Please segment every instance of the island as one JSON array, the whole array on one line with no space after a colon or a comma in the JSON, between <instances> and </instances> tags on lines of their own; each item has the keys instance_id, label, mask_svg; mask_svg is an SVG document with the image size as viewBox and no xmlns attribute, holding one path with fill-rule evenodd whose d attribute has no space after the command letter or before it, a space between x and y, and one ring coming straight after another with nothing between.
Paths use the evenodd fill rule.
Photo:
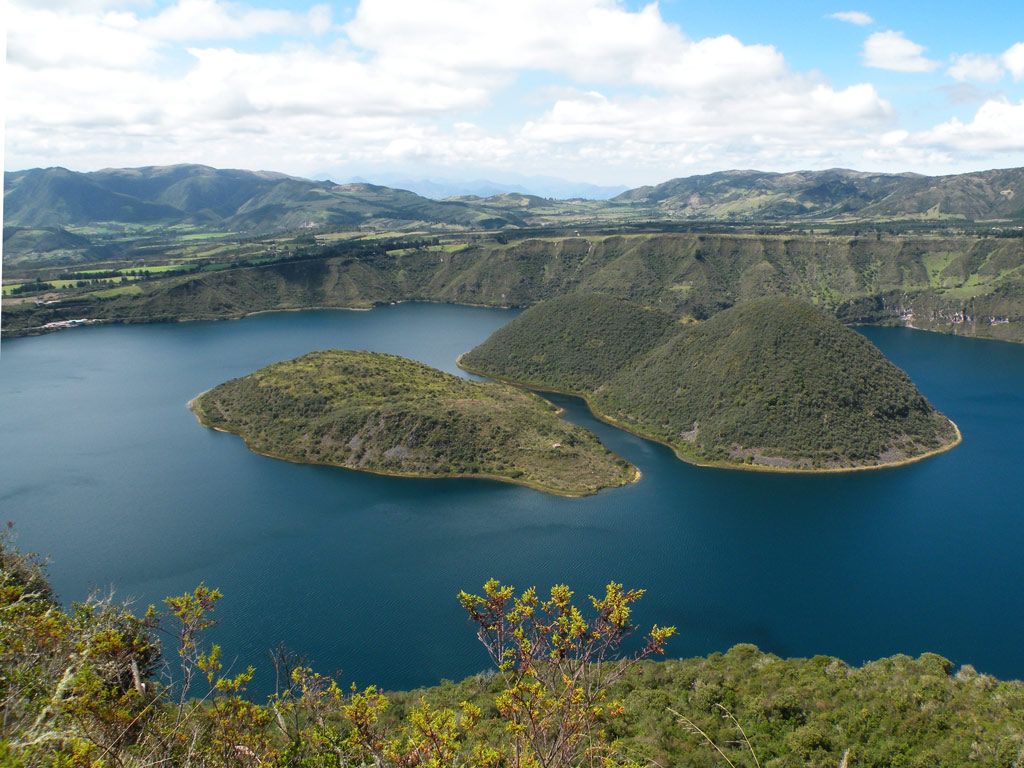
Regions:
<instances>
[{"instance_id":1,"label":"island","mask_svg":"<svg viewBox=\"0 0 1024 768\"><path fill-rule=\"evenodd\" d=\"M458 360L463 369L530 388L574 394L584 398L597 418L672 447L680 459L700 465L773 471L829 472L888 467L923 459L954 447L962 438L955 424L932 407L904 372L891 363L870 341L810 304L782 297L750 301L722 310L701 323L632 302L596 294L572 294L537 304Z\"/></svg>"},{"instance_id":2,"label":"island","mask_svg":"<svg viewBox=\"0 0 1024 768\"><path fill-rule=\"evenodd\" d=\"M484 478L523 485L548 493L572 497L592 494L604 488L622 486L639 478L639 470L605 448L593 434L560 418L560 410L539 396L502 383L471 381L395 355L359 351L327 350L310 353L293 360L276 363L203 392L188 404L201 424L216 430L238 434L257 453L296 462L334 466L380 474L432 478Z\"/></svg>"}]
</instances>

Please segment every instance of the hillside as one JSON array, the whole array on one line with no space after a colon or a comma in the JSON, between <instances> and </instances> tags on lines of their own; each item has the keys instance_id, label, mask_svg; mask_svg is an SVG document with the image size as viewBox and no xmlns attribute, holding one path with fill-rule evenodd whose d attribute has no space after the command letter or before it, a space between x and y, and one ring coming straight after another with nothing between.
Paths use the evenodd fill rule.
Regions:
<instances>
[{"instance_id":1,"label":"hillside","mask_svg":"<svg viewBox=\"0 0 1024 768\"><path fill-rule=\"evenodd\" d=\"M495 332L482 344L460 358L460 363L473 370L502 371L501 376L519 382L535 383L559 391L592 391L631 361L645 354L658 345L678 324L672 314L611 297L589 294L572 294L539 303L508 325Z\"/></svg>"},{"instance_id":2,"label":"hillside","mask_svg":"<svg viewBox=\"0 0 1024 768\"><path fill-rule=\"evenodd\" d=\"M355 228L371 223L375 228L423 226L484 230L546 226L572 227L640 221L712 220L716 221L891 220L1024 221L1024 168L935 177L906 174L876 174L839 169L785 173L729 171L677 179L629 190L610 200L556 200L511 191L487 197L467 196L439 201L409 191L365 183L334 184L269 172L211 168L197 164L102 170L83 174L62 168L35 169L5 173L5 225L28 227L94 227L98 225L194 226L224 232L264 233L322 227Z\"/></svg>"},{"instance_id":3,"label":"hillside","mask_svg":"<svg viewBox=\"0 0 1024 768\"><path fill-rule=\"evenodd\" d=\"M1016 168L936 177L907 174L868 173L841 169L779 173L735 170L669 180L658 185L635 188L614 198L614 202L653 207L670 215L706 219L778 219L852 217L867 219L880 218L958 218L972 221L994 219L1024 220L1024 169Z\"/></svg>"},{"instance_id":4,"label":"hillside","mask_svg":"<svg viewBox=\"0 0 1024 768\"><path fill-rule=\"evenodd\" d=\"M894 367L868 340L812 307L789 299L764 299L733 307L681 332L648 355L622 370L593 395L597 409L624 424L671 444L682 454L713 461L744 461L754 466L812 469L865 467L909 460L951 444L957 435L946 417L936 413L903 372Z\"/></svg>"},{"instance_id":5,"label":"hillside","mask_svg":"<svg viewBox=\"0 0 1024 768\"><path fill-rule=\"evenodd\" d=\"M856 766L864 768L890 768L897 765L953 768L1013 765L1024 739L1024 682L1002 682L967 665L960 667L936 654L926 653L916 658L900 655L852 666L837 658L822 655L807 659L781 658L750 645L738 645L726 652L697 658L644 662L611 692L623 705L624 715L608 723L608 733L620 750L646 766L685 766L689 768L720 768L727 764L700 736L672 716L672 710L689 718L716 741L739 768L754 765L738 731L717 706L725 706L743 727L762 766L785 768ZM452 707L466 699L489 711L498 685L480 676L460 682L392 696L397 712L406 712L423 696L436 705Z\"/></svg>"},{"instance_id":6,"label":"hillside","mask_svg":"<svg viewBox=\"0 0 1024 768\"><path fill-rule=\"evenodd\" d=\"M635 319L642 307L593 296L588 310L578 299L558 299L533 307L460 361L468 370L539 387L569 388L586 396L595 413L619 425L672 446L681 458L694 462L767 469L838 470L902 463L950 446L959 439L954 426L932 408L904 373L891 364L869 341L813 307L790 299L762 299L724 310L702 323L683 326L664 339L664 329L645 345L626 350L615 371L611 361L580 376L579 346L603 347L586 336L575 338L566 328L593 327L595 336L608 335L607 349L624 349L618 340L638 330Z\"/></svg>"},{"instance_id":7,"label":"hillside","mask_svg":"<svg viewBox=\"0 0 1024 768\"><path fill-rule=\"evenodd\" d=\"M78 173L61 168L36 169L5 173L5 225L32 227L86 226L99 224L202 225L216 230L258 233L322 226L356 227L371 219L382 226L422 223L489 229L515 223L518 219L462 202L438 202L410 192L365 184L338 185L328 181L312 181L276 173L216 169L198 165L175 165Z\"/></svg>"},{"instance_id":8,"label":"hillside","mask_svg":"<svg viewBox=\"0 0 1024 768\"><path fill-rule=\"evenodd\" d=\"M204 585L152 607L144 619L120 601L95 599L68 610L60 605L39 561L15 551L6 532L0 534L0 681L6 700L0 729L0 763L13 766L78 765L149 768L155 764L219 766L279 765L484 766L516 765L502 757L544 742L515 737L523 732L510 691L528 688L545 703L552 737L572 734L573 694L597 704L583 709L596 738L587 745L601 751L609 768L636 766L721 766L724 757L737 767L757 764L779 768L851 766L886 768L901 766L1007 768L1018 764L1024 739L1024 682L999 680L936 655L895 656L853 667L838 658L783 659L746 644L702 658L631 663L613 658L601 666L579 659L593 643L576 641L579 631L616 625L589 620L591 605L571 609L548 629L523 637L541 644L540 658L550 659L551 633L568 624L570 631L551 667L574 665L580 679L544 677L545 669L481 673L461 682L384 695L374 687L358 689L308 667L304 656L279 650L272 657L287 683L263 704L245 690L255 670L233 670L209 644L208 630L217 623L220 592ZM551 602L512 618L500 592L490 611L514 630L552 614ZM167 663L190 672L191 686L167 674ZM368 743L384 755L374 762L362 748ZM415 624L398 629L416 643ZM563 586L551 592L563 600L574 594ZM487 643L490 624L480 628L480 639ZM723 750L717 753L693 725ZM552 764L561 768L581 763L564 760ZM622 622L632 617L627 604Z\"/></svg>"},{"instance_id":9,"label":"hillside","mask_svg":"<svg viewBox=\"0 0 1024 768\"><path fill-rule=\"evenodd\" d=\"M203 425L240 435L252 450L286 460L390 474L424 477L478 477L514 482L561 495L577 496L628 483L637 476L635 469L605 449L592 434L560 419L556 408L538 397L506 385L469 381L400 357L376 353L329 350L274 364L239 379L231 380L197 397L190 405Z\"/></svg>"},{"instance_id":10,"label":"hillside","mask_svg":"<svg viewBox=\"0 0 1024 768\"><path fill-rule=\"evenodd\" d=\"M49 262L70 263L94 260L110 256L107 249L95 246L88 238L54 227L34 228L14 227L3 227L3 256L5 265L17 264L22 260L30 258L37 264Z\"/></svg>"},{"instance_id":11,"label":"hillside","mask_svg":"<svg viewBox=\"0 0 1024 768\"><path fill-rule=\"evenodd\" d=\"M170 222L183 218L184 212L171 206L121 193L104 187L86 174L77 173L61 168L5 173L4 196L4 226L16 225L27 227L60 227L70 224L82 224L100 221L113 221L133 223L165 221Z\"/></svg>"},{"instance_id":12,"label":"hillside","mask_svg":"<svg viewBox=\"0 0 1024 768\"><path fill-rule=\"evenodd\" d=\"M1024 238L806 236L654 234L650 235L487 239L438 248L367 248L364 241L311 248L297 258L257 267L247 266L129 286L115 294L102 292L64 296L59 303L40 306L29 303L4 305L3 335L27 334L49 322L83 317L120 322L140 322L237 317L256 311L310 307L367 307L387 301L423 300L496 306L527 306L549 298L576 293L601 293L659 308L677 316L702 319L737 303L767 296L791 296L827 309L845 322L898 324L948 333L1024 341Z\"/></svg>"}]
</instances>

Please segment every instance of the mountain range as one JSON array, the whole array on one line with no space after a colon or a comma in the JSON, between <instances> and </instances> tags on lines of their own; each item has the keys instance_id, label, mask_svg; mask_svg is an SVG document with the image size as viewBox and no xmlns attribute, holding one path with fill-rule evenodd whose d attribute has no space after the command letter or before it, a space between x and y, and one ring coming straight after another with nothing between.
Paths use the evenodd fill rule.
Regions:
<instances>
[{"instance_id":1,"label":"mountain range","mask_svg":"<svg viewBox=\"0 0 1024 768\"><path fill-rule=\"evenodd\" d=\"M1024 219L1024 167L933 177L907 173L898 174L868 173L843 169L773 173L750 170L734 170L675 179L653 186L635 188L613 198L613 202L648 206L670 215L702 219L745 218L765 219L854 217L871 219L919 217L968 219L973 221L996 219Z\"/></svg>"},{"instance_id":2,"label":"mountain range","mask_svg":"<svg viewBox=\"0 0 1024 768\"><path fill-rule=\"evenodd\" d=\"M512 191L487 196L471 195L438 201L412 191L364 183L339 184L262 171L222 170L199 165L168 166L76 172L61 168L35 169L4 173L5 227L60 228L111 222L165 226L184 224L224 231L256 233L326 227L350 228L365 224L380 228L432 224L471 229L496 229L556 223L579 204L610 221L617 216L655 220L796 221L808 220L923 219L962 221L1024 221L1024 167L947 176L867 173L840 169L786 173L735 170L677 179L625 191L608 201L561 202Z\"/></svg>"},{"instance_id":3,"label":"mountain range","mask_svg":"<svg viewBox=\"0 0 1024 768\"><path fill-rule=\"evenodd\" d=\"M607 200L629 190L625 185L607 186L571 181L555 177L514 175L496 180L483 178L467 179L436 177L429 178L387 173L378 173L353 177L349 181L356 183L374 183L411 191L428 198L439 200L450 198L469 196L485 198L503 194L519 194L559 200L570 199Z\"/></svg>"},{"instance_id":4,"label":"mountain range","mask_svg":"<svg viewBox=\"0 0 1024 768\"><path fill-rule=\"evenodd\" d=\"M34 169L4 174L5 225L27 227L63 227L105 222L166 225L180 223L237 231L263 232L324 226L353 227L371 219L378 225L390 222L427 222L486 229L519 224L517 217L501 217L459 201L438 202L404 190L362 183L344 184L304 179L273 172L215 169L197 164L126 169L111 169L82 173L60 168Z\"/></svg>"}]
</instances>

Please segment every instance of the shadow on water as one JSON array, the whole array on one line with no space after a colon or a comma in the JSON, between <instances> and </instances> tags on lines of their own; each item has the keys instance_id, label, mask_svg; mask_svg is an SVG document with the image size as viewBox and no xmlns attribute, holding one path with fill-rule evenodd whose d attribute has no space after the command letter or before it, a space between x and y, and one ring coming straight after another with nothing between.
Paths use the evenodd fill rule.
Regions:
<instances>
[{"instance_id":1,"label":"shadow on water","mask_svg":"<svg viewBox=\"0 0 1024 768\"><path fill-rule=\"evenodd\" d=\"M408 687L471 674L488 665L454 599L458 589L475 589L491 576L520 585L565 583L593 593L611 578L650 590L637 619L680 626L673 655L701 654L749 641L783 655L836 654L854 663L897 652L934 651L1001 676L1024 676L1024 599L1018 587L1024 580L1021 461L1024 430L1024 347L893 329L862 329L965 433L964 445L933 459L896 470L808 477L700 469L677 461L669 450L601 423L575 398L551 395L571 420L593 430L607 446L642 468L642 482L577 501L486 481L400 479L280 462L250 453L238 438L201 429L184 404L201 390L274 361L330 346L400 353L455 373L455 358L513 317L510 311L409 303L366 312L309 312L262 315L235 322L91 328L5 343L0 368L0 427L10 447L0 469L3 516L15 520L24 546L51 555L53 582L68 601L112 584L145 604L203 581L224 590L223 619L215 634L229 656L269 672L266 650L281 641L306 654L319 669L387 687Z\"/></svg>"}]
</instances>

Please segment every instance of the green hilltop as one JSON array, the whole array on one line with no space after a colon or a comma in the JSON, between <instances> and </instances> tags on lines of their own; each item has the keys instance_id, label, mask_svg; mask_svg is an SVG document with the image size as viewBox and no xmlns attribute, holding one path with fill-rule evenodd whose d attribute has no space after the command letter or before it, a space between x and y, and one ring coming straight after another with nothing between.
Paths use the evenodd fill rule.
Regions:
<instances>
[{"instance_id":1,"label":"green hilltop","mask_svg":"<svg viewBox=\"0 0 1024 768\"><path fill-rule=\"evenodd\" d=\"M521 484L559 495L578 496L625 484L639 476L636 469L604 448L592 434L559 418L559 410L540 397L503 384L470 381L404 358L380 353L326 350L267 366L245 377L230 380L196 397L190 405L203 425L240 435L253 451L292 461L336 466L378 473L422 477L480 477Z\"/></svg>"},{"instance_id":2,"label":"green hilltop","mask_svg":"<svg viewBox=\"0 0 1024 768\"><path fill-rule=\"evenodd\" d=\"M1024 219L1024 169L1012 168L934 177L911 173L876 173L839 169L777 173L748 170L734 170L674 179L655 185L628 190L615 198L613 202L652 207L663 213L679 217L711 219L821 219L833 217L868 219L961 219L965 220Z\"/></svg>"},{"instance_id":3,"label":"green hilltop","mask_svg":"<svg viewBox=\"0 0 1024 768\"><path fill-rule=\"evenodd\" d=\"M501 370L503 378L563 392L592 391L616 373L624 363L652 350L677 326L676 318L670 313L607 296L594 294L571 294L563 298L539 303L517 320L498 330L483 344L461 359L468 365L489 370Z\"/></svg>"},{"instance_id":4,"label":"green hilltop","mask_svg":"<svg viewBox=\"0 0 1024 768\"><path fill-rule=\"evenodd\" d=\"M381 225L427 222L459 227L495 228L520 222L512 212L503 212L455 201L441 203L407 191L367 184L342 184L298 178L279 173L216 169L197 164L120 169L111 169L82 173L60 168L35 169L5 173L5 226L54 227L93 225L101 223L202 226L215 231L271 232L323 226L358 226L370 219Z\"/></svg>"},{"instance_id":5,"label":"green hilltop","mask_svg":"<svg viewBox=\"0 0 1024 768\"><path fill-rule=\"evenodd\" d=\"M622 427L670 445L682 459L697 463L779 470L843 470L891 465L921 458L954 445L960 439L956 427L930 405L904 373L889 362L868 340L812 306L787 298L760 299L719 312L703 323L677 325L667 333L664 321L646 341L621 342L651 310L635 304L602 297L572 296L545 302L525 312L459 361L467 370L536 387L568 390L584 395L597 415ZM579 337L564 331L565 327L591 329Z\"/></svg>"}]
</instances>

